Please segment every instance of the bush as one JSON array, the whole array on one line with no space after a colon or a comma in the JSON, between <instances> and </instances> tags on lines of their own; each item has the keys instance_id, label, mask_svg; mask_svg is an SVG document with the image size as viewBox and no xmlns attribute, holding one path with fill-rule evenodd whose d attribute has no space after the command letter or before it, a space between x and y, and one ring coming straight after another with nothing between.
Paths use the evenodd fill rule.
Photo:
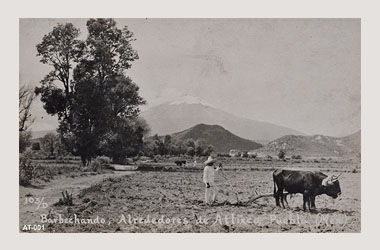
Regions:
<instances>
[{"instance_id":1,"label":"bush","mask_svg":"<svg viewBox=\"0 0 380 250\"><path fill-rule=\"evenodd\" d=\"M23 186L31 185L30 184L32 179L33 180L34 179L35 171L35 167L30 158L31 158L31 151L27 150L22 154L20 154L19 159L19 184Z\"/></svg>"},{"instance_id":2,"label":"bush","mask_svg":"<svg viewBox=\"0 0 380 250\"><path fill-rule=\"evenodd\" d=\"M30 131L23 131L19 132L19 153L23 153L26 149L26 148L30 146L31 142L30 143L31 138L31 134Z\"/></svg>"},{"instance_id":3,"label":"bush","mask_svg":"<svg viewBox=\"0 0 380 250\"><path fill-rule=\"evenodd\" d=\"M32 150L40 150L41 148L40 147L40 143L38 142L36 142L32 144Z\"/></svg>"},{"instance_id":4,"label":"bush","mask_svg":"<svg viewBox=\"0 0 380 250\"><path fill-rule=\"evenodd\" d=\"M280 150L278 154L278 158L281 159L285 159L285 152L282 150Z\"/></svg>"},{"instance_id":5,"label":"bush","mask_svg":"<svg viewBox=\"0 0 380 250\"><path fill-rule=\"evenodd\" d=\"M102 165L109 166L111 164L111 160L110 157L104 156L99 156L95 159L99 160Z\"/></svg>"},{"instance_id":6,"label":"bush","mask_svg":"<svg viewBox=\"0 0 380 250\"><path fill-rule=\"evenodd\" d=\"M302 158L302 156L300 155L292 155L291 158L294 159L301 160Z\"/></svg>"},{"instance_id":7,"label":"bush","mask_svg":"<svg viewBox=\"0 0 380 250\"><path fill-rule=\"evenodd\" d=\"M53 133L47 133L41 140L41 146L44 152L46 152L48 155L50 160L51 159L55 156L55 153L58 141L59 141L59 139L57 135Z\"/></svg>"},{"instance_id":8,"label":"bush","mask_svg":"<svg viewBox=\"0 0 380 250\"><path fill-rule=\"evenodd\" d=\"M195 155L195 151L193 147L188 147L186 151L186 154L190 156L194 156Z\"/></svg>"},{"instance_id":9,"label":"bush","mask_svg":"<svg viewBox=\"0 0 380 250\"><path fill-rule=\"evenodd\" d=\"M230 158L231 156L229 154L225 153L219 153L218 152L217 157L225 157Z\"/></svg>"},{"instance_id":10,"label":"bush","mask_svg":"<svg viewBox=\"0 0 380 250\"><path fill-rule=\"evenodd\" d=\"M106 156L99 156L94 159L94 161L93 159L89 165L89 170L97 172L95 171L98 171L104 169L108 169L112 166L110 166L111 162L110 158Z\"/></svg>"}]
</instances>

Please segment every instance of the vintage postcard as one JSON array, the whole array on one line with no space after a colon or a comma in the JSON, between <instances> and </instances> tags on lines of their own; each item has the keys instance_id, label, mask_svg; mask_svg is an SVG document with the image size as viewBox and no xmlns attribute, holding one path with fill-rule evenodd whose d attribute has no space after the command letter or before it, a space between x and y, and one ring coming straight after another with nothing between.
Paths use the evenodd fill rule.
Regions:
<instances>
[{"instance_id":1,"label":"vintage postcard","mask_svg":"<svg viewBox=\"0 0 380 250\"><path fill-rule=\"evenodd\" d=\"M20 18L19 26L19 232L24 233L307 233L361 233L361 18L318 19L300 18L285 19L265 18L210 19L142 18L134 19L94 18L56 19Z\"/></svg>"}]
</instances>

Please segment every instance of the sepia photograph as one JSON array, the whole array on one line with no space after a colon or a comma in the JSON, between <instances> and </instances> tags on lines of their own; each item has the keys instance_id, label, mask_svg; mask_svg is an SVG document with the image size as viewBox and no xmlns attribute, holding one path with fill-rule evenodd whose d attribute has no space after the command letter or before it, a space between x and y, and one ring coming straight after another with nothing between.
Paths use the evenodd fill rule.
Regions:
<instances>
[{"instance_id":1,"label":"sepia photograph","mask_svg":"<svg viewBox=\"0 0 380 250\"><path fill-rule=\"evenodd\" d=\"M19 233L26 233L358 233L362 232L361 189L361 18L19 18Z\"/></svg>"}]
</instances>

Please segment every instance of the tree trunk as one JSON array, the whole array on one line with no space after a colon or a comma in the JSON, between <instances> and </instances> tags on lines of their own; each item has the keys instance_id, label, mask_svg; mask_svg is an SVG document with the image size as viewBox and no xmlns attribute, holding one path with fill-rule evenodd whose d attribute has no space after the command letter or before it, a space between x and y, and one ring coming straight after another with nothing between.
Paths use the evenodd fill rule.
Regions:
<instances>
[{"instance_id":1,"label":"tree trunk","mask_svg":"<svg viewBox=\"0 0 380 250\"><path fill-rule=\"evenodd\" d=\"M82 155L79 157L81 157L81 161L83 166L84 167L88 166L86 164L86 156Z\"/></svg>"}]
</instances>

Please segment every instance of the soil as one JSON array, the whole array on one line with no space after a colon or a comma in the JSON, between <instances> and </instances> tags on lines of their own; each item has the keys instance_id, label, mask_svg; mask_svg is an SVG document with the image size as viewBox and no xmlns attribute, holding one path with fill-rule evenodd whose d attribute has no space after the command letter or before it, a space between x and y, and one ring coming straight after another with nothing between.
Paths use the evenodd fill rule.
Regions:
<instances>
[{"instance_id":1,"label":"soil","mask_svg":"<svg viewBox=\"0 0 380 250\"><path fill-rule=\"evenodd\" d=\"M187 171L183 168L169 171L130 171L72 178L63 178L37 188L20 187L20 231L25 224L44 225L43 232L360 232L361 228L361 176L360 171L349 172L348 169L357 169L357 164L346 164L344 169L337 168L333 162L328 174L344 173L340 178L342 194L339 198L333 199L326 195L321 195L316 198L317 209L313 211L302 211L302 198L300 194L288 198L289 208L284 209L275 206L274 197L262 198L247 204L241 203L253 196L273 192L272 172L258 167L236 169L226 168L224 172L228 180L224 179L221 173L217 174L216 181L219 190L216 203L211 206L204 204L204 185L202 181L202 169ZM53 206L60 199L62 190L67 190L73 194L74 206ZM49 207L36 209L36 204L23 204L27 196L34 197L44 197L44 202L48 203ZM304 167L316 168L304 163ZM299 165L293 168L300 169ZM24 230L30 232L36 231Z\"/></svg>"}]
</instances>

